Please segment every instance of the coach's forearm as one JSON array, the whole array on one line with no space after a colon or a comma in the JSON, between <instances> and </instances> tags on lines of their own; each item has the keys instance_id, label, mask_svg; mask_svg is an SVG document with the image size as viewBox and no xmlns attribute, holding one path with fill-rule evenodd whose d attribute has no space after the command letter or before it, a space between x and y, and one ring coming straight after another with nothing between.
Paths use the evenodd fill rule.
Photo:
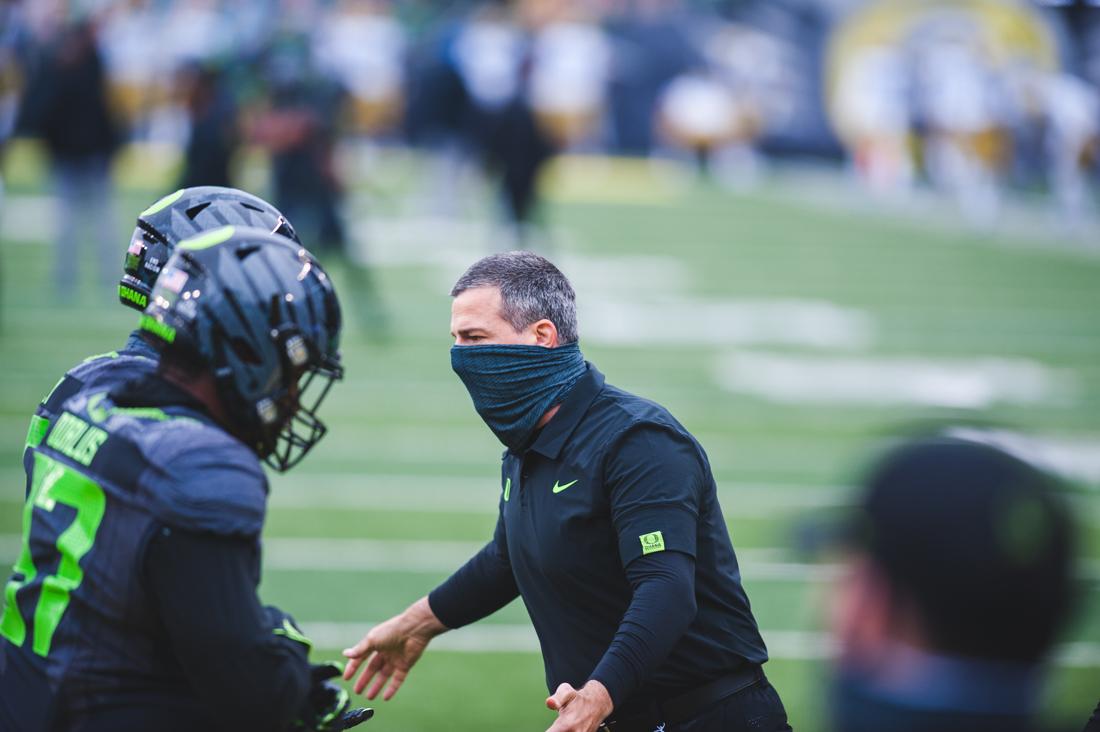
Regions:
<instances>
[{"instance_id":1,"label":"coach's forearm","mask_svg":"<svg viewBox=\"0 0 1100 732\"><path fill-rule=\"evenodd\" d=\"M401 616L403 629L407 634L420 636L429 639L445 632L449 629L437 616L430 605L428 597L424 596L408 607Z\"/></svg>"},{"instance_id":2,"label":"coach's forearm","mask_svg":"<svg viewBox=\"0 0 1100 732\"><path fill-rule=\"evenodd\" d=\"M451 629L458 628L484 618L503 607L517 597L519 593L510 564L497 548L495 542L490 542L481 551L430 593L427 599L428 608L442 624Z\"/></svg>"},{"instance_id":3,"label":"coach's forearm","mask_svg":"<svg viewBox=\"0 0 1100 732\"><path fill-rule=\"evenodd\" d=\"M623 702L651 676L690 625L696 614L694 579L694 562L690 556L677 552L662 552L638 558L627 567L627 576L634 590L633 598L608 649L589 679L602 682L616 707Z\"/></svg>"}]
</instances>

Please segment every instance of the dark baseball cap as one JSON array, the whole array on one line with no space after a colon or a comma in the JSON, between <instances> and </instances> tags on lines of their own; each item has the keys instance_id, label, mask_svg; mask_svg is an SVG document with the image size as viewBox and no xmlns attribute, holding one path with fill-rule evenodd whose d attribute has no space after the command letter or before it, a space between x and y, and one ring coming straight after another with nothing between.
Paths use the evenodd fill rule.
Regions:
<instances>
[{"instance_id":1,"label":"dark baseball cap","mask_svg":"<svg viewBox=\"0 0 1100 732\"><path fill-rule=\"evenodd\" d=\"M851 520L846 523L845 544L872 558L899 594L914 603L925 624L931 643L941 652L987 659L1033 663L1045 656L1069 614L1073 597L1074 527L1061 498L1057 480L1031 464L991 446L958 438L934 436L906 442L886 453L866 476Z\"/></svg>"}]
</instances>

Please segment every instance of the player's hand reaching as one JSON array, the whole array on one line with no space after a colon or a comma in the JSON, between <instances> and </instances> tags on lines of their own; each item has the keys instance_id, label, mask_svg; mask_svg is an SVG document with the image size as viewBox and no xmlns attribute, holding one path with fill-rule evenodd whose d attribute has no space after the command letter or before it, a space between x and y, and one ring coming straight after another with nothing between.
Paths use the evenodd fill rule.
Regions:
<instances>
[{"instance_id":1,"label":"player's hand reaching","mask_svg":"<svg viewBox=\"0 0 1100 732\"><path fill-rule=\"evenodd\" d=\"M350 709L350 698L346 690L330 680L340 675L340 668L337 662L311 665L311 686L304 710L295 727L310 732L334 732L351 728L373 717L373 710L368 708Z\"/></svg>"},{"instance_id":2,"label":"player's hand reaching","mask_svg":"<svg viewBox=\"0 0 1100 732\"><path fill-rule=\"evenodd\" d=\"M354 686L355 693L364 693L368 699L374 699L388 682L382 699L388 701L396 694L411 668L418 660L432 638L448 629L434 615L425 597L421 598L403 613L372 628L357 645L342 652L348 659L343 675L344 680L350 680L362 664L367 662Z\"/></svg>"}]
</instances>

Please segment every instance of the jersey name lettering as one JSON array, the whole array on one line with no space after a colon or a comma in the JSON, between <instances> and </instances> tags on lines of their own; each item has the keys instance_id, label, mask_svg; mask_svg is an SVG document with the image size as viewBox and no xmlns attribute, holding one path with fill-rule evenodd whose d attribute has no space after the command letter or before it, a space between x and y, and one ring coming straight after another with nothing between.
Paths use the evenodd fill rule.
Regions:
<instances>
[{"instance_id":1,"label":"jersey name lettering","mask_svg":"<svg viewBox=\"0 0 1100 732\"><path fill-rule=\"evenodd\" d=\"M102 444L106 441L108 435L104 430L90 425L83 420L66 411L59 419L56 425L47 438L47 445L83 465L89 465Z\"/></svg>"}]
</instances>

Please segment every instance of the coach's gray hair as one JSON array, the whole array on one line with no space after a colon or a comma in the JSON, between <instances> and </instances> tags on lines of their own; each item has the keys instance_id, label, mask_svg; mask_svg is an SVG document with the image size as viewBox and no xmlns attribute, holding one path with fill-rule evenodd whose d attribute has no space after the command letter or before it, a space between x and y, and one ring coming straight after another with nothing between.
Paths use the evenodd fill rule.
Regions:
<instances>
[{"instance_id":1,"label":"coach's gray hair","mask_svg":"<svg viewBox=\"0 0 1100 732\"><path fill-rule=\"evenodd\" d=\"M517 332L541 319L550 320L557 327L560 343L569 344L578 341L575 293L569 281L556 266L543 257L528 251L511 251L487 256L473 264L459 279L449 293L454 298L467 290L483 287L495 287L500 290L502 302L502 316Z\"/></svg>"}]
</instances>

